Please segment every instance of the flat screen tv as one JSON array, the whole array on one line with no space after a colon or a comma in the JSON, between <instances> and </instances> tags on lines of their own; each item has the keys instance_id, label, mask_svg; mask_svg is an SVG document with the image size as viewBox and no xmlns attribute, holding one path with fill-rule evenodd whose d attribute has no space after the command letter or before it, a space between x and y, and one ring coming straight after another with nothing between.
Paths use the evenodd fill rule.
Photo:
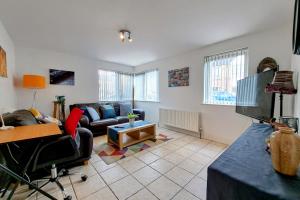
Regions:
<instances>
[{"instance_id":1,"label":"flat screen tv","mask_svg":"<svg viewBox=\"0 0 300 200\"><path fill-rule=\"evenodd\" d=\"M295 0L294 17L293 35L293 50L294 54L300 55L300 17L299 13L300 9L300 0Z\"/></svg>"},{"instance_id":2,"label":"flat screen tv","mask_svg":"<svg viewBox=\"0 0 300 200\"><path fill-rule=\"evenodd\" d=\"M256 119L260 121L270 121L273 117L274 112L275 94L273 93L266 93L265 88L267 84L272 82L275 72L272 70L268 70L270 71L263 72L250 76L238 81L237 86L236 108L236 112L243 115Z\"/></svg>"},{"instance_id":3,"label":"flat screen tv","mask_svg":"<svg viewBox=\"0 0 300 200\"><path fill-rule=\"evenodd\" d=\"M68 71L52 69L49 69L50 79L50 84L65 85L74 85L75 83L75 73L72 71Z\"/></svg>"}]
</instances>

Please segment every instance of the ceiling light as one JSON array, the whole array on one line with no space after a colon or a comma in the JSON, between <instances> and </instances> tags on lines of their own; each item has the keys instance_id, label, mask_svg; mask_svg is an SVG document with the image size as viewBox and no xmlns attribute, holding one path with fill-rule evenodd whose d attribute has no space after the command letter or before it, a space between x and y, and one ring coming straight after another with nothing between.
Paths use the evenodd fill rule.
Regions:
<instances>
[{"instance_id":1,"label":"ceiling light","mask_svg":"<svg viewBox=\"0 0 300 200\"><path fill-rule=\"evenodd\" d=\"M126 40L127 38L128 42L132 42L133 40L131 36L131 32L127 30L120 30L119 33L121 42L124 43Z\"/></svg>"}]
</instances>

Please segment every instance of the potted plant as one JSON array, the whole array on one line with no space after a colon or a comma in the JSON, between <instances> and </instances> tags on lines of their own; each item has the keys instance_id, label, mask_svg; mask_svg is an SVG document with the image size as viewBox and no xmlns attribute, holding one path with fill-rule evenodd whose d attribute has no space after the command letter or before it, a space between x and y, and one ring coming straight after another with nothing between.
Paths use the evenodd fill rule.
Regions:
<instances>
[{"instance_id":1,"label":"potted plant","mask_svg":"<svg viewBox=\"0 0 300 200\"><path fill-rule=\"evenodd\" d=\"M128 116L130 126L133 127L134 125L135 117L136 119L137 115L132 113L129 113Z\"/></svg>"}]
</instances>

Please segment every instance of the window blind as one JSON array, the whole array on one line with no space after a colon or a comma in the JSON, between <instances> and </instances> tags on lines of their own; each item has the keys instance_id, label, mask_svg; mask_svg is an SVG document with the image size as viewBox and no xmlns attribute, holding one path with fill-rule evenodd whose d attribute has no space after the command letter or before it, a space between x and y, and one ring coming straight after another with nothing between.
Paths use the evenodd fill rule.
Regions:
<instances>
[{"instance_id":1,"label":"window blind","mask_svg":"<svg viewBox=\"0 0 300 200\"><path fill-rule=\"evenodd\" d=\"M206 104L229 105L236 105L236 99L237 81L247 76L248 72L248 50L249 49L245 48L211 56L206 56L204 59L204 94L203 103Z\"/></svg>"},{"instance_id":2,"label":"window blind","mask_svg":"<svg viewBox=\"0 0 300 200\"><path fill-rule=\"evenodd\" d=\"M159 72L156 68L156 70L153 70L137 74L135 74L134 81L134 99L140 101L159 101Z\"/></svg>"},{"instance_id":3,"label":"window blind","mask_svg":"<svg viewBox=\"0 0 300 200\"><path fill-rule=\"evenodd\" d=\"M133 75L131 74L123 73L119 72L102 70L98 70L99 84L99 101L119 101L132 100L133 94Z\"/></svg>"}]
</instances>

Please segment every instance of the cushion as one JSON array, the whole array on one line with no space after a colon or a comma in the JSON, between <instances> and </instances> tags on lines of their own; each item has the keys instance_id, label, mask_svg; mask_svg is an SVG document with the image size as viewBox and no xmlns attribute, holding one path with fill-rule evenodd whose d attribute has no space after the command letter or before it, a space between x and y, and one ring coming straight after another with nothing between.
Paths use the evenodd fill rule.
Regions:
<instances>
[{"instance_id":1,"label":"cushion","mask_svg":"<svg viewBox=\"0 0 300 200\"><path fill-rule=\"evenodd\" d=\"M83 115L87 116L89 120L89 121L93 121L87 109L87 106L84 106L79 108L84 111Z\"/></svg>"},{"instance_id":2,"label":"cushion","mask_svg":"<svg viewBox=\"0 0 300 200\"><path fill-rule=\"evenodd\" d=\"M62 125L61 121L57 119L50 116L40 116L42 117L37 117L37 119L39 122L46 123L54 123L60 126L61 125Z\"/></svg>"},{"instance_id":3,"label":"cushion","mask_svg":"<svg viewBox=\"0 0 300 200\"><path fill-rule=\"evenodd\" d=\"M29 110L35 118L39 118L43 116L42 115L38 110L34 108L30 108Z\"/></svg>"},{"instance_id":4,"label":"cushion","mask_svg":"<svg viewBox=\"0 0 300 200\"><path fill-rule=\"evenodd\" d=\"M27 110L18 110L12 113L7 113L3 115L3 119L6 126L22 126L29 125L38 124L38 123L37 119L33 116L31 112ZM2 126L1 119L0 121L0 125Z\"/></svg>"},{"instance_id":5,"label":"cushion","mask_svg":"<svg viewBox=\"0 0 300 200\"><path fill-rule=\"evenodd\" d=\"M109 118L107 119L102 119L98 121L92 122L90 124L91 127L105 127L105 129L107 125L108 126L118 124L118 120L113 118Z\"/></svg>"},{"instance_id":6,"label":"cushion","mask_svg":"<svg viewBox=\"0 0 300 200\"><path fill-rule=\"evenodd\" d=\"M118 123L125 123L129 122L129 120L127 116L118 116L114 118L118 120Z\"/></svg>"},{"instance_id":7,"label":"cushion","mask_svg":"<svg viewBox=\"0 0 300 200\"><path fill-rule=\"evenodd\" d=\"M100 107L103 114L103 118L105 119L109 118L113 118L116 117L115 111L112 105L101 105L101 107Z\"/></svg>"},{"instance_id":8,"label":"cushion","mask_svg":"<svg viewBox=\"0 0 300 200\"><path fill-rule=\"evenodd\" d=\"M120 103L120 116L126 116L130 113L132 113L132 107L131 103Z\"/></svg>"},{"instance_id":9,"label":"cushion","mask_svg":"<svg viewBox=\"0 0 300 200\"><path fill-rule=\"evenodd\" d=\"M96 121L100 120L100 116L99 115L95 109L91 107L86 107L86 109L89 114L91 118L91 121Z\"/></svg>"},{"instance_id":10,"label":"cushion","mask_svg":"<svg viewBox=\"0 0 300 200\"><path fill-rule=\"evenodd\" d=\"M65 129L66 133L71 135L74 140L76 137L76 130L78 123L80 119L83 114L83 111L81 109L77 108L73 108L65 123Z\"/></svg>"}]
</instances>

